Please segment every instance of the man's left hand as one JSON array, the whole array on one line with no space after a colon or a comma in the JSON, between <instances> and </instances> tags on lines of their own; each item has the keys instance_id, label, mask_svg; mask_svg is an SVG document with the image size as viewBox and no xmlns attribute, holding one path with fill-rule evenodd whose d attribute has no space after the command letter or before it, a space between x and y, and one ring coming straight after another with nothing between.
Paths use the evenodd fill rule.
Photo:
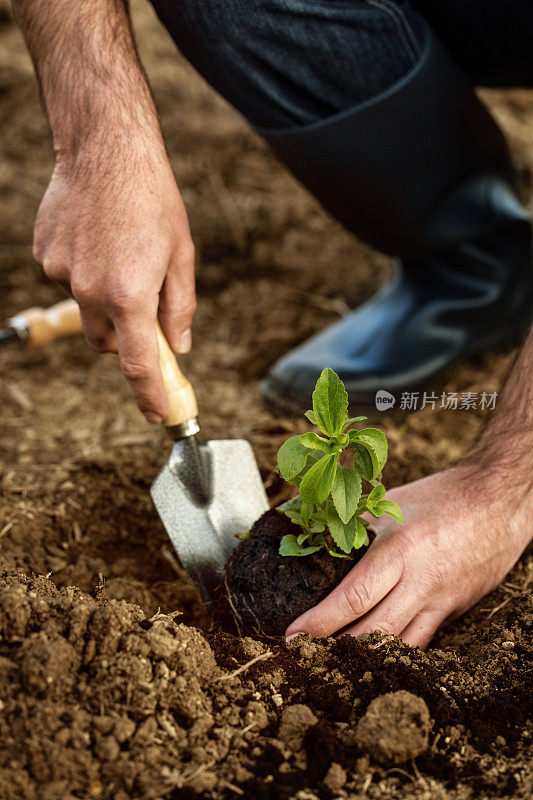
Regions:
<instances>
[{"instance_id":1,"label":"man's left hand","mask_svg":"<svg viewBox=\"0 0 533 800\"><path fill-rule=\"evenodd\" d=\"M294 621L285 632L288 638L303 632L323 638L338 633L357 635L378 630L401 637L408 644L425 648L443 622L465 612L487 593L494 589L518 560L529 539L525 502L519 486L499 475L496 468L478 467L475 462L467 461L457 466L390 491L386 496L400 505L405 519L402 526L385 516L376 520L368 518L377 536L363 557L336 588L321 602Z\"/></svg>"}]
</instances>

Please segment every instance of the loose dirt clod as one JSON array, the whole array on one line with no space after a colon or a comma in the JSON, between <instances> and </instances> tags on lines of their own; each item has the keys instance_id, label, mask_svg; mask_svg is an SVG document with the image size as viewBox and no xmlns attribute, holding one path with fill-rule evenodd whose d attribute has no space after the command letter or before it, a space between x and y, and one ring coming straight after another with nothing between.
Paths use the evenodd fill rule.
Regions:
<instances>
[{"instance_id":1,"label":"loose dirt clod","mask_svg":"<svg viewBox=\"0 0 533 800\"><path fill-rule=\"evenodd\" d=\"M345 784L347 779L347 774L340 764L333 762L330 767L323 781L324 785L334 794L341 790Z\"/></svg>"},{"instance_id":2,"label":"loose dirt clod","mask_svg":"<svg viewBox=\"0 0 533 800\"><path fill-rule=\"evenodd\" d=\"M380 763L393 765L400 764L418 756L426 750L428 745L430 725L430 716L428 708L423 699L407 691L401 690L377 697L370 704L366 712L357 725L356 740L359 747Z\"/></svg>"},{"instance_id":3,"label":"loose dirt clod","mask_svg":"<svg viewBox=\"0 0 533 800\"><path fill-rule=\"evenodd\" d=\"M287 745L294 751L301 750L305 736L309 728L317 724L318 719L308 706L299 704L286 707L282 714L278 734L278 738Z\"/></svg>"}]
</instances>

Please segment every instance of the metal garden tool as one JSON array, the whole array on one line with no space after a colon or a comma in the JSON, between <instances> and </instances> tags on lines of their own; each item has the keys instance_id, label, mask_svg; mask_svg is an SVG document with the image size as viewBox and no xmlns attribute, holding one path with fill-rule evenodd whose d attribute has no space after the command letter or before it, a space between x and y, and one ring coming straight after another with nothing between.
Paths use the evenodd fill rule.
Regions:
<instances>
[{"instance_id":1,"label":"metal garden tool","mask_svg":"<svg viewBox=\"0 0 533 800\"><path fill-rule=\"evenodd\" d=\"M225 564L231 551L239 543L235 535L248 531L257 518L269 508L257 465L250 444L244 440L223 440L199 441L196 436L199 432L198 411L194 390L179 368L175 357L158 324L159 360L169 404L169 410L164 424L175 443L168 460L151 487L151 496L172 543L184 567L207 599L215 587L223 581Z\"/></svg>"},{"instance_id":2,"label":"metal garden tool","mask_svg":"<svg viewBox=\"0 0 533 800\"><path fill-rule=\"evenodd\" d=\"M167 462L152 485L151 496L180 560L207 600L211 592L223 579L225 564L230 552L238 543L236 534L247 531L268 506L260 475L250 444L244 440L225 440L199 441L196 437L199 431L198 410L194 390L179 368L176 358L158 324L157 327L161 369L169 404L168 414L164 424L175 443ZM46 344L58 338L81 333L81 320L78 304L73 300L64 300L47 309L33 307L8 320L6 329L0 332L0 343L15 340L35 345Z\"/></svg>"},{"instance_id":3,"label":"metal garden tool","mask_svg":"<svg viewBox=\"0 0 533 800\"><path fill-rule=\"evenodd\" d=\"M7 320L6 327L0 330L0 344L14 341L18 341L34 346L44 345L57 339L75 335L81 332L81 323L79 307L73 299L66 299L55 304L49 308L33 307L26 310Z\"/></svg>"}]
</instances>

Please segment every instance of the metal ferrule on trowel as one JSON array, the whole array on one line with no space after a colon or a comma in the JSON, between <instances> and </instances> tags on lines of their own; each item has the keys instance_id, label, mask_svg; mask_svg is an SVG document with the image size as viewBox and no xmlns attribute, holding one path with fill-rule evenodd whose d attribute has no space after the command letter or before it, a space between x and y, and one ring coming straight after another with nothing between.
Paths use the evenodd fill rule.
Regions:
<instances>
[{"instance_id":1,"label":"metal ferrule on trowel","mask_svg":"<svg viewBox=\"0 0 533 800\"><path fill-rule=\"evenodd\" d=\"M248 531L256 519L267 510L268 504L257 465L250 444L244 440L223 440L201 441L196 438L200 428L198 421L198 409L194 390L179 368L176 358L158 324L159 361L169 405L169 410L164 424L174 442L170 457L151 487L151 496L172 543L184 567L200 589L205 600L209 600L213 590L223 581L225 565L230 552L238 543L237 534Z\"/></svg>"}]
</instances>

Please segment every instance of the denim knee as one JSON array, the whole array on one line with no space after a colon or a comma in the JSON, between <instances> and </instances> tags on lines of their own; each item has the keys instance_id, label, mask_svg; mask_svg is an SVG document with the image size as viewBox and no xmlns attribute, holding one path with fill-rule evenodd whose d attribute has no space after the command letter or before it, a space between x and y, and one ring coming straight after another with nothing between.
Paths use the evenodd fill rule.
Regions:
<instances>
[{"instance_id":1,"label":"denim knee","mask_svg":"<svg viewBox=\"0 0 533 800\"><path fill-rule=\"evenodd\" d=\"M369 98L390 86L416 64L422 49L424 22L404 0L249 0L152 0L155 9L183 54L214 88L224 96L255 125L268 128L305 124L335 113L346 107Z\"/></svg>"}]
</instances>

